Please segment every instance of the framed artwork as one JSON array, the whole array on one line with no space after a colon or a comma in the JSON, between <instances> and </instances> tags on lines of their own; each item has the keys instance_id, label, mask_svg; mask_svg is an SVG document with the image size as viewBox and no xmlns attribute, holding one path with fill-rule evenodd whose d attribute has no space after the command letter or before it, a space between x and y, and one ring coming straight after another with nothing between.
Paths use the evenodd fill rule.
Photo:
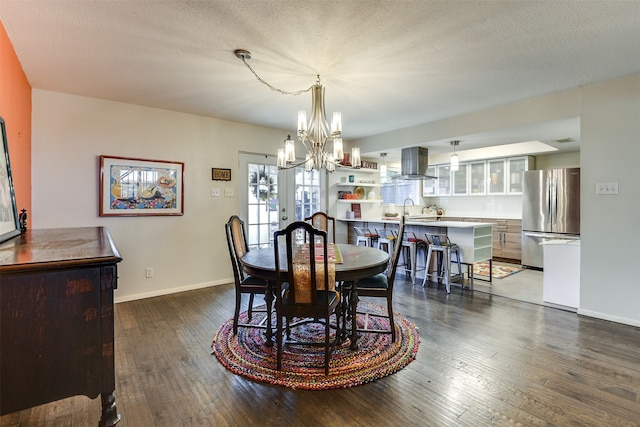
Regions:
<instances>
[{"instance_id":1,"label":"framed artwork","mask_svg":"<svg viewBox=\"0 0 640 427\"><path fill-rule=\"evenodd\" d=\"M99 216L146 216L183 215L184 187L184 163L168 161L120 157L114 157L102 155L100 159L100 177Z\"/></svg>"},{"instance_id":2,"label":"framed artwork","mask_svg":"<svg viewBox=\"0 0 640 427\"><path fill-rule=\"evenodd\" d=\"M6 128L4 120L0 116L0 123L2 138L2 148L1 146L2 159L0 159L0 243L8 240L20 234L19 220L9 158Z\"/></svg>"},{"instance_id":3,"label":"framed artwork","mask_svg":"<svg viewBox=\"0 0 640 427\"><path fill-rule=\"evenodd\" d=\"M229 181L231 181L231 169L213 168L212 169L212 180Z\"/></svg>"}]
</instances>

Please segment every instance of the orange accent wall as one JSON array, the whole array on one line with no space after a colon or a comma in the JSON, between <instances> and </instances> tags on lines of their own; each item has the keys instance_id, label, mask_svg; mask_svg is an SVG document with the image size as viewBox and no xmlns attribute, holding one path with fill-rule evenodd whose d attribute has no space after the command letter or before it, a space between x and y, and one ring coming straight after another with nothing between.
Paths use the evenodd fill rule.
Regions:
<instances>
[{"instance_id":1,"label":"orange accent wall","mask_svg":"<svg viewBox=\"0 0 640 427\"><path fill-rule=\"evenodd\" d=\"M31 226L31 134L32 100L32 89L27 79L2 22L0 20L0 115L4 119L6 126L9 153L18 211L26 208L29 215L27 227Z\"/></svg>"}]
</instances>

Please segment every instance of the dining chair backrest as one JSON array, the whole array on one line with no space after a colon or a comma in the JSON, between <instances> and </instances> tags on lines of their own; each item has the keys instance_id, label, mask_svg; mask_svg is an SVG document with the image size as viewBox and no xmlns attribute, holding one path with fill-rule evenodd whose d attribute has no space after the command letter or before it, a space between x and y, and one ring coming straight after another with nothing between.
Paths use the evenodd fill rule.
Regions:
<instances>
[{"instance_id":1,"label":"dining chair backrest","mask_svg":"<svg viewBox=\"0 0 640 427\"><path fill-rule=\"evenodd\" d=\"M389 265L387 269L387 280L388 284L389 292L392 292L393 284L399 261L400 256L402 249L402 245L396 244L393 251L392 255L389 261ZM404 230L405 226L405 218L403 215L400 221L398 232L398 235L403 235Z\"/></svg>"},{"instance_id":2,"label":"dining chair backrest","mask_svg":"<svg viewBox=\"0 0 640 427\"><path fill-rule=\"evenodd\" d=\"M244 223L237 215L232 215L225 225L226 236L235 279L236 279L236 285L244 280L245 276L244 272L240 263L240 260L245 253L249 251L245 232Z\"/></svg>"},{"instance_id":3,"label":"dining chair backrest","mask_svg":"<svg viewBox=\"0 0 640 427\"><path fill-rule=\"evenodd\" d=\"M327 235L326 231L319 230L307 222L297 221L288 225L285 229L274 232L274 253L276 261L280 259L280 241L284 239L287 263L287 280L289 294L287 300L291 303L288 308L292 309L291 305L307 305L313 307L319 307L328 303L329 292L318 293L319 290L335 291L335 261L330 262L328 248ZM276 265L276 273L279 289L283 288L279 261ZM317 301L317 297L324 294L325 301Z\"/></svg>"},{"instance_id":4,"label":"dining chair backrest","mask_svg":"<svg viewBox=\"0 0 640 427\"><path fill-rule=\"evenodd\" d=\"M332 237L331 243L336 243L335 228L335 218L330 216L323 212L319 211L304 219L305 221L310 223L314 227L319 230L325 231L328 235Z\"/></svg>"}]
</instances>

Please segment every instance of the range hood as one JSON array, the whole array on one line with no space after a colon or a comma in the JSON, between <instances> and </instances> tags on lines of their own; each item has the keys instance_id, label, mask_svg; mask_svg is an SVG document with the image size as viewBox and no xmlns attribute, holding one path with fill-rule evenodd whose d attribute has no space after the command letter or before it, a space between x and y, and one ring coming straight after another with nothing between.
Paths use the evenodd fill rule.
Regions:
<instances>
[{"instance_id":1,"label":"range hood","mask_svg":"<svg viewBox=\"0 0 640 427\"><path fill-rule=\"evenodd\" d=\"M437 179L436 177L427 175L428 161L428 149L423 147L412 147L408 148L403 148L401 152L401 174L396 178L403 180L421 180L429 178Z\"/></svg>"}]
</instances>

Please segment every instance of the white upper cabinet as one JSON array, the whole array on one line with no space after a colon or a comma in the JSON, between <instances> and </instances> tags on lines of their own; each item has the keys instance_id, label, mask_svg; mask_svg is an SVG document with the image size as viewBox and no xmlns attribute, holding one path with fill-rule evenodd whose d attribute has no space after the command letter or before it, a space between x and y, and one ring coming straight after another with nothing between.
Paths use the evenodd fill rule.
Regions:
<instances>
[{"instance_id":1,"label":"white upper cabinet","mask_svg":"<svg viewBox=\"0 0 640 427\"><path fill-rule=\"evenodd\" d=\"M491 195L506 194L506 159L493 159L487 161L488 175L488 189L487 194Z\"/></svg>"},{"instance_id":2,"label":"white upper cabinet","mask_svg":"<svg viewBox=\"0 0 640 427\"><path fill-rule=\"evenodd\" d=\"M522 195L522 172L534 169L534 158L530 156L522 156L523 157L503 158L460 163L458 171L450 171L450 164L435 165L428 167L428 175L437 176L437 180L433 179L423 180L423 197L446 196L452 195L456 196L471 195Z\"/></svg>"},{"instance_id":3,"label":"white upper cabinet","mask_svg":"<svg viewBox=\"0 0 640 427\"><path fill-rule=\"evenodd\" d=\"M461 163L457 171L452 172L453 180L453 195L468 195L468 172L469 168L467 163Z\"/></svg>"},{"instance_id":4,"label":"white upper cabinet","mask_svg":"<svg viewBox=\"0 0 640 427\"><path fill-rule=\"evenodd\" d=\"M486 161L477 161L475 162L470 162L469 165L470 170L469 173L470 176L469 181L469 194L474 195L486 195L486 166Z\"/></svg>"},{"instance_id":5,"label":"white upper cabinet","mask_svg":"<svg viewBox=\"0 0 640 427\"><path fill-rule=\"evenodd\" d=\"M534 158L530 156L524 156L526 157L510 158L508 160L508 194L514 194L512 195L522 194L523 188L523 172L534 168Z\"/></svg>"},{"instance_id":6,"label":"white upper cabinet","mask_svg":"<svg viewBox=\"0 0 640 427\"><path fill-rule=\"evenodd\" d=\"M447 196L451 195L451 173L449 164L446 164L437 166L437 196Z\"/></svg>"},{"instance_id":7,"label":"white upper cabinet","mask_svg":"<svg viewBox=\"0 0 640 427\"><path fill-rule=\"evenodd\" d=\"M423 197L432 197L437 195L437 187L438 179L431 178L423 180ZM427 169L427 175L437 177L437 168L434 166L429 166Z\"/></svg>"}]
</instances>

